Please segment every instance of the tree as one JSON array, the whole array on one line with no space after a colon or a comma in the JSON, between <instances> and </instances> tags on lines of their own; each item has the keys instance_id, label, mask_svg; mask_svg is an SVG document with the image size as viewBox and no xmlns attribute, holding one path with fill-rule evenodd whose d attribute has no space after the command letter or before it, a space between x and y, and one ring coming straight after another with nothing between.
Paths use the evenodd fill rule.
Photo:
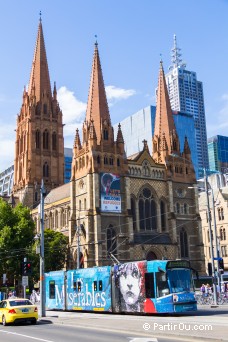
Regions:
<instances>
[{"instance_id":1,"label":"tree","mask_svg":"<svg viewBox=\"0 0 228 342\"><path fill-rule=\"evenodd\" d=\"M0 273L6 273L8 279L12 282L14 277L17 277L21 275L21 264L23 260L31 251L33 242L35 226L31 216L28 208L23 206L22 204L18 204L14 209L6 202L0 198Z\"/></svg>"},{"instance_id":2,"label":"tree","mask_svg":"<svg viewBox=\"0 0 228 342\"><path fill-rule=\"evenodd\" d=\"M45 272L60 270L65 266L67 256L68 248L68 237L63 234L59 232L54 231L50 229L44 229L44 258ZM34 254L37 244L33 246L33 262L32 260L33 267L33 271L34 279L36 282L39 278L39 254Z\"/></svg>"}]
</instances>

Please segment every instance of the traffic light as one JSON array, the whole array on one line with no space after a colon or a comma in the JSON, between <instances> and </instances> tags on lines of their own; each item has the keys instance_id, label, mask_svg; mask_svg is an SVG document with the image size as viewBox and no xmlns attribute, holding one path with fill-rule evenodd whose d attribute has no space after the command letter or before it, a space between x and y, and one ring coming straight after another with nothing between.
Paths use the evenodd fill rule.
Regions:
<instances>
[{"instance_id":1,"label":"traffic light","mask_svg":"<svg viewBox=\"0 0 228 342\"><path fill-rule=\"evenodd\" d=\"M220 258L219 261L219 270L222 275L224 272L224 262L223 258Z\"/></svg>"},{"instance_id":2,"label":"traffic light","mask_svg":"<svg viewBox=\"0 0 228 342\"><path fill-rule=\"evenodd\" d=\"M32 274L32 272L31 263L26 261L27 262L23 261L25 262L22 262L22 275L24 276L28 276Z\"/></svg>"}]
</instances>

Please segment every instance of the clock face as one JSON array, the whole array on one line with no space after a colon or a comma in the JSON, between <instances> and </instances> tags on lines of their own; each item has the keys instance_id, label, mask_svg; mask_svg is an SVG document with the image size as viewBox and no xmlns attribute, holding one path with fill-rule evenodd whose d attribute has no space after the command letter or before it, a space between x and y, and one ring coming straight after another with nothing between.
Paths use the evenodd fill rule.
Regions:
<instances>
[{"instance_id":1,"label":"clock face","mask_svg":"<svg viewBox=\"0 0 228 342\"><path fill-rule=\"evenodd\" d=\"M184 198L186 194L186 190L184 189L179 188L175 190L176 193L178 197L183 198Z\"/></svg>"}]
</instances>

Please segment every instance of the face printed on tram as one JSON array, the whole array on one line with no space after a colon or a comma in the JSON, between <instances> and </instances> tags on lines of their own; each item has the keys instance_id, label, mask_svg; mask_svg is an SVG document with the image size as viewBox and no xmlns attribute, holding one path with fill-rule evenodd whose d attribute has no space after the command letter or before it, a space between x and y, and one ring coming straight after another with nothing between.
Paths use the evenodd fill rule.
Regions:
<instances>
[{"instance_id":1,"label":"face printed on tram","mask_svg":"<svg viewBox=\"0 0 228 342\"><path fill-rule=\"evenodd\" d=\"M120 291L124 300L125 303L128 309L137 310L139 306L140 295L141 287L141 274L139 269L136 263L128 263L130 264L125 264L119 267L119 281Z\"/></svg>"}]
</instances>

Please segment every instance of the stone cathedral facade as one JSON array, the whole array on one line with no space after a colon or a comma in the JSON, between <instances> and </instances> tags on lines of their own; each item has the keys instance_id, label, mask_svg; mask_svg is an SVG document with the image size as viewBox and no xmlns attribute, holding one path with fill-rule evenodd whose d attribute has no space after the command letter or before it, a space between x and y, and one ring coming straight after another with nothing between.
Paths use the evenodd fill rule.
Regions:
<instances>
[{"instance_id":1,"label":"stone cathedral facade","mask_svg":"<svg viewBox=\"0 0 228 342\"><path fill-rule=\"evenodd\" d=\"M184 150L180 152L180 145L172 115L162 62L160 64L158 83L155 131L152 142L142 141L142 151L128 158L125 153L124 140L120 125L115 137L106 96L97 41L95 45L86 114L81 132L76 129L73 149L72 178L70 183L62 185L63 154L62 115L57 102L56 87L51 94L41 22L40 22L35 54L28 92L24 92L22 109L18 120L16 150L25 128L29 138L24 138L27 143L21 143L25 150L19 149L20 153L16 153L15 165L16 169L14 191L26 190L29 186L33 187L34 180L39 183L43 177L49 192L45 200L45 227L61 231L69 237L69 254L67 268L76 268L77 237L79 233L80 245L80 256L83 260L84 267L107 265L115 258L121 262L133 260L174 259L184 258L190 260L193 268L204 273L204 256L197 193L193 188L196 183L195 174L191 159L191 152L186 138ZM32 214L39 230L39 220L38 209L33 209ZM40 132L40 148L37 148L36 131ZM147 146L152 143L154 153L151 155ZM45 148L45 135L48 131L48 148ZM36 62L42 55L46 63ZM45 177L45 165L48 165L48 177ZM53 141L54 132L56 136Z\"/></svg>"}]
</instances>

